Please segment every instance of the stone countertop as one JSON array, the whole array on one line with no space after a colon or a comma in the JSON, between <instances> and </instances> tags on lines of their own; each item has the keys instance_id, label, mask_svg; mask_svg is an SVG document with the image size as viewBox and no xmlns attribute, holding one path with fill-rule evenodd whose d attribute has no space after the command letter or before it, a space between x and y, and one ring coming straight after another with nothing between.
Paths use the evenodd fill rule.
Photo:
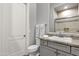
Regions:
<instances>
[{"instance_id":1,"label":"stone countertop","mask_svg":"<svg viewBox=\"0 0 79 59\"><path fill-rule=\"evenodd\" d=\"M71 37L78 37L79 39L79 33L77 32L73 33L65 32L49 32L45 35L52 36L60 36Z\"/></svg>"},{"instance_id":2,"label":"stone countertop","mask_svg":"<svg viewBox=\"0 0 79 59\"><path fill-rule=\"evenodd\" d=\"M78 47L79 49L79 38L72 38L72 42L65 42L59 41L55 40L57 41L47 38L48 37L44 38L46 37L42 37L39 39L50 41L58 43L67 45L75 47Z\"/></svg>"}]
</instances>

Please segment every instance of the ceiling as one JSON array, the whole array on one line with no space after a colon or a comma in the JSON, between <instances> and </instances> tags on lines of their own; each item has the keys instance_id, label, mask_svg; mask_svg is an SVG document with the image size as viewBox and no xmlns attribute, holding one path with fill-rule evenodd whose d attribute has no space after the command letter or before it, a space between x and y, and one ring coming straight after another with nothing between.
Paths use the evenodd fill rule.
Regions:
<instances>
[{"instance_id":1,"label":"ceiling","mask_svg":"<svg viewBox=\"0 0 79 59\"><path fill-rule=\"evenodd\" d=\"M50 4L52 8L52 5L55 10L55 11L59 12L57 11L62 11L63 10L72 8L77 7L78 7L78 3L52 3ZM66 8L65 9L65 7L66 7Z\"/></svg>"}]
</instances>

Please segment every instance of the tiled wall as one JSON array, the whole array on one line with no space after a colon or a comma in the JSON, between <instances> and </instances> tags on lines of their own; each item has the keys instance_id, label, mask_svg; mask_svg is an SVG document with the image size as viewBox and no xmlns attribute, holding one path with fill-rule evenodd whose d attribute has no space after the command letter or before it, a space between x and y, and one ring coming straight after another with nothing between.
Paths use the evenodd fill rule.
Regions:
<instances>
[{"instance_id":1,"label":"tiled wall","mask_svg":"<svg viewBox=\"0 0 79 59\"><path fill-rule=\"evenodd\" d=\"M73 22L68 22L56 23L56 31L64 31L64 28L69 28L69 32L75 32L79 31L79 21L71 21Z\"/></svg>"}]
</instances>

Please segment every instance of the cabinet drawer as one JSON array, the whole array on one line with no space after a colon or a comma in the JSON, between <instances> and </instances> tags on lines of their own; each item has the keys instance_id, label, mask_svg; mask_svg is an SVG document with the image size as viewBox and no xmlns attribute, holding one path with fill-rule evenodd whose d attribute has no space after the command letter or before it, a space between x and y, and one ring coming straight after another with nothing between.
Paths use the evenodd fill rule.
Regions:
<instances>
[{"instance_id":1,"label":"cabinet drawer","mask_svg":"<svg viewBox=\"0 0 79 59\"><path fill-rule=\"evenodd\" d=\"M48 46L54 48L61 50L68 52L70 52L70 47L66 45L61 44L53 42L48 42Z\"/></svg>"},{"instance_id":2,"label":"cabinet drawer","mask_svg":"<svg viewBox=\"0 0 79 59\"><path fill-rule=\"evenodd\" d=\"M58 51L57 55L58 53L58 56L73 56L73 55L60 51Z\"/></svg>"},{"instance_id":3,"label":"cabinet drawer","mask_svg":"<svg viewBox=\"0 0 79 59\"><path fill-rule=\"evenodd\" d=\"M40 41L41 45L47 45L47 41L46 40L42 40Z\"/></svg>"},{"instance_id":4,"label":"cabinet drawer","mask_svg":"<svg viewBox=\"0 0 79 59\"><path fill-rule=\"evenodd\" d=\"M40 56L56 56L56 50L54 49L52 49L48 47L44 46L40 46Z\"/></svg>"},{"instance_id":5,"label":"cabinet drawer","mask_svg":"<svg viewBox=\"0 0 79 59\"><path fill-rule=\"evenodd\" d=\"M79 57L79 48L73 47L71 47L71 53L75 55L78 55Z\"/></svg>"}]
</instances>

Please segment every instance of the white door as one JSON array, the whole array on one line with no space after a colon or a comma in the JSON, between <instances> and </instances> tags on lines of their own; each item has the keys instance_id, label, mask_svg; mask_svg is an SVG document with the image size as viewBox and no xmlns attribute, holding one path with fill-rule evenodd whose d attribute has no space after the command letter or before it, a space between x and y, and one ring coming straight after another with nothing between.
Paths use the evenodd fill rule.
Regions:
<instances>
[{"instance_id":1,"label":"white door","mask_svg":"<svg viewBox=\"0 0 79 59\"><path fill-rule=\"evenodd\" d=\"M26 8L25 4L17 3L13 4L15 3L12 4L6 3L1 3L0 6L0 56L3 55L11 55L15 56L18 55L16 56L20 55L24 55L25 53L25 39L24 34L25 36L25 30L26 16Z\"/></svg>"},{"instance_id":2,"label":"white door","mask_svg":"<svg viewBox=\"0 0 79 59\"><path fill-rule=\"evenodd\" d=\"M26 13L26 8L25 4L17 3L13 4L12 5L12 21L11 32L10 39L8 41L8 55L24 55L25 53L25 37L24 39L25 31L25 27Z\"/></svg>"},{"instance_id":3,"label":"white door","mask_svg":"<svg viewBox=\"0 0 79 59\"><path fill-rule=\"evenodd\" d=\"M16 3L14 4L15 3L11 4L7 3L2 3L4 4L0 4L0 55L16 55L14 56L19 55L24 55L25 53L25 36L24 38L25 32L25 27L26 13L26 6L24 4L18 3L20 4Z\"/></svg>"}]
</instances>

